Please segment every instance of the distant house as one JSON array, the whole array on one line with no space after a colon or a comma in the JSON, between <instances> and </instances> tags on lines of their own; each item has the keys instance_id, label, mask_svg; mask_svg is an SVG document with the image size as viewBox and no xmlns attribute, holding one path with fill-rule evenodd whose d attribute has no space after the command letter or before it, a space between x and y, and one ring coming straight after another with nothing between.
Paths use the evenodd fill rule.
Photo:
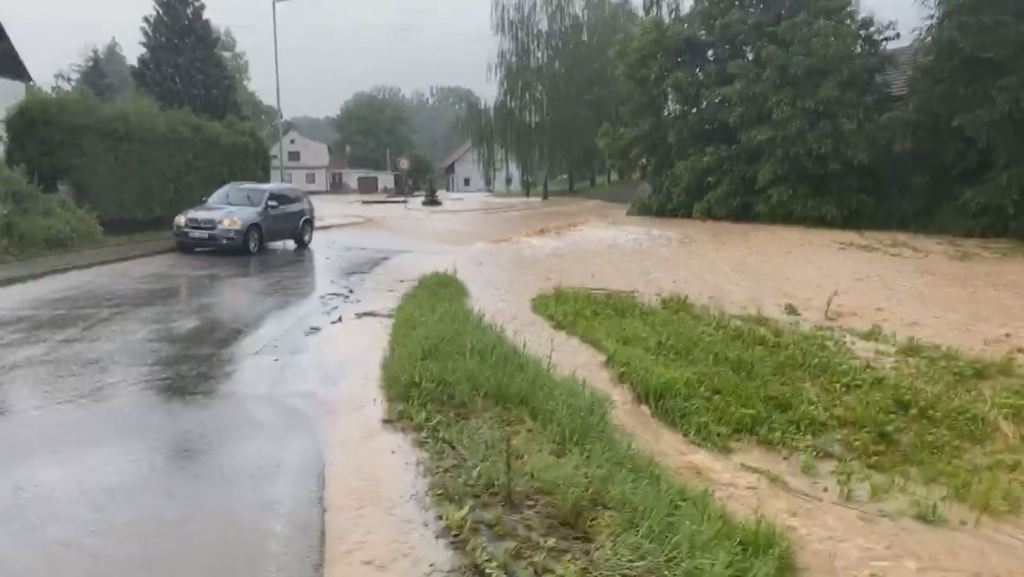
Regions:
<instances>
[{"instance_id":1,"label":"distant house","mask_svg":"<svg viewBox=\"0 0 1024 577\"><path fill-rule=\"evenodd\" d=\"M0 153L2 153L6 134L4 124L7 114L12 107L24 99L29 84L33 82L32 78L2 23L0 23Z\"/></svg>"},{"instance_id":2,"label":"distant house","mask_svg":"<svg viewBox=\"0 0 1024 577\"><path fill-rule=\"evenodd\" d=\"M450 192L518 192L522 190L522 176L520 168L515 162L510 160L506 168L501 151L497 155L500 160L493 174L485 169L477 151L472 142L466 142L440 163L440 167L446 176L446 190Z\"/></svg>"},{"instance_id":3,"label":"distant house","mask_svg":"<svg viewBox=\"0 0 1024 577\"><path fill-rule=\"evenodd\" d=\"M890 49L886 52L890 58L889 62L881 77L889 93L894 99L901 100L907 96L910 86L910 81L914 67L920 60L920 45L917 41L907 46Z\"/></svg>"},{"instance_id":4,"label":"distant house","mask_svg":"<svg viewBox=\"0 0 1024 577\"><path fill-rule=\"evenodd\" d=\"M329 192L331 183L330 152L328 145L302 136L296 129L290 129L284 137L284 173L282 177L280 166L280 144L275 142L271 150L271 167L270 182L283 182L292 184L306 192L315 193Z\"/></svg>"}]
</instances>

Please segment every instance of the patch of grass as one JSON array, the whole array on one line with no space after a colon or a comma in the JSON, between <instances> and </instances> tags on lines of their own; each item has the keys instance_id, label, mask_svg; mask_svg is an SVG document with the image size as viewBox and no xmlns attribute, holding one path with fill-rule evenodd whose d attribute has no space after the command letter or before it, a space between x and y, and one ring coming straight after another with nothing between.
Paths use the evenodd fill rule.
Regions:
<instances>
[{"instance_id":1,"label":"patch of grass","mask_svg":"<svg viewBox=\"0 0 1024 577\"><path fill-rule=\"evenodd\" d=\"M893 362L881 367L858 357L838 334L821 329L805 330L769 320L725 315L672 296L652 306L622 294L596 294L579 290L561 290L535 298L534 309L556 327L572 333L602 351L622 382L628 383L660 419L707 447L727 451L734 441L748 441L839 461L849 473L846 486L849 493L858 470L895 475L913 484L944 487L949 495L981 511L1020 512L1024 490L1024 447L1019 436L1024 425L1024 389L1020 373L1011 358L995 360L967 357L953 350L909 340L898 345Z\"/></svg>"},{"instance_id":2,"label":"patch of grass","mask_svg":"<svg viewBox=\"0 0 1024 577\"><path fill-rule=\"evenodd\" d=\"M542 361L525 353L468 307L466 289L453 276L437 274L424 277L399 306L382 376L393 420L413 430L426 454L432 494L455 546L465 553L464 573L475 575L591 575L770 576L795 574L791 551L784 536L764 521L738 522L730 518L708 493L679 485L648 458L638 453L609 420L610 401L574 379L553 376Z\"/></svg>"},{"instance_id":3,"label":"patch of grass","mask_svg":"<svg viewBox=\"0 0 1024 577\"><path fill-rule=\"evenodd\" d=\"M11 254L0 252L0 264L10 263L63 254L68 254L91 249L118 246L152 241L161 240L171 240L169 228L156 231L119 235L102 235L95 239L81 243L73 247L54 249L37 249L29 250L16 254Z\"/></svg>"},{"instance_id":4,"label":"patch of grass","mask_svg":"<svg viewBox=\"0 0 1024 577\"><path fill-rule=\"evenodd\" d=\"M817 461L812 455L806 454L801 455L800 470L806 475L810 477L817 477L820 473Z\"/></svg>"},{"instance_id":5,"label":"patch of grass","mask_svg":"<svg viewBox=\"0 0 1024 577\"><path fill-rule=\"evenodd\" d=\"M937 502L933 501L917 500L913 503L912 517L926 524L933 525L945 525L948 520Z\"/></svg>"}]
</instances>

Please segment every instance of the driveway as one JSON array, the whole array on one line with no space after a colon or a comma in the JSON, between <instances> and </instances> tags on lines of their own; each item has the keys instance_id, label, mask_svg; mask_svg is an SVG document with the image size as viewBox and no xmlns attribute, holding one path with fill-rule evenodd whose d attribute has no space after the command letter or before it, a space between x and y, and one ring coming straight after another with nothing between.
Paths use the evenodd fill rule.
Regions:
<instances>
[{"instance_id":1,"label":"driveway","mask_svg":"<svg viewBox=\"0 0 1024 577\"><path fill-rule=\"evenodd\" d=\"M66 274L0 289L0 572L6 577L53 575L97 576L315 576L323 572L323 426L325 418L346 377L345 368L317 345L340 316L358 300L365 275L400 251L382 240L359 244L340 232L323 232L309 252L279 246L256 258L169 254Z\"/></svg>"}]
</instances>

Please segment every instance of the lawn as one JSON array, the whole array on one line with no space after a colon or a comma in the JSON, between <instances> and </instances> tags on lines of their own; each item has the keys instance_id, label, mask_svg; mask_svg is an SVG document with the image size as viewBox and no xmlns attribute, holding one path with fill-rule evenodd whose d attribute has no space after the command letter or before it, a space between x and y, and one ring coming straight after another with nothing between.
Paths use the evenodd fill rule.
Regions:
<instances>
[{"instance_id":1,"label":"lawn","mask_svg":"<svg viewBox=\"0 0 1024 577\"><path fill-rule=\"evenodd\" d=\"M454 545L463 553L465 575L731 576L772 576L795 574L791 550L785 537L765 521L734 521L709 494L677 483L648 458L638 453L609 420L609 401L576 380L553 375L544 363L526 353L468 307L466 290L454 276L439 274L424 277L399 305L382 375L393 421L413 432L425 453L433 497Z\"/></svg>"},{"instance_id":2,"label":"lawn","mask_svg":"<svg viewBox=\"0 0 1024 577\"><path fill-rule=\"evenodd\" d=\"M89 242L70 248L53 249L47 250L42 249L26 251L15 255L0 251L0 264L22 261L37 258L72 253L85 250L146 242L158 240L170 240L171 236L168 228L163 230L121 235L104 235L94 242Z\"/></svg>"},{"instance_id":3,"label":"lawn","mask_svg":"<svg viewBox=\"0 0 1024 577\"><path fill-rule=\"evenodd\" d=\"M552 182L549 188L549 195L556 198L567 197L576 197L630 205L643 191L645 186L642 181L629 179L623 180L613 180L610 184L601 178L595 187L591 188L588 181L577 182L576 187L576 192L571 194L567 191L568 185L567 180L563 178ZM509 198L517 198L522 197L524 193L502 193L495 196ZM540 199L542 191L538 187L530 193L535 197Z\"/></svg>"},{"instance_id":4,"label":"lawn","mask_svg":"<svg viewBox=\"0 0 1024 577\"><path fill-rule=\"evenodd\" d=\"M912 340L899 342L877 329L859 336L879 343L879 352L872 361L858 356L841 334L823 329L803 329L764 318L723 314L672 296L654 304L643 304L630 296L561 289L534 299L534 310L559 329L577 336L603 353L621 381L628 384L659 419L707 447L727 451L738 442L749 442L802 454L812 471L814 459L835 459L846 482L857 476L871 482L873 495L895 487L941 489L941 496L966 503L979 512L1020 512L1024 490L1024 447L1019 436L1024 424L1024 380L1013 359L982 359Z\"/></svg>"}]
</instances>

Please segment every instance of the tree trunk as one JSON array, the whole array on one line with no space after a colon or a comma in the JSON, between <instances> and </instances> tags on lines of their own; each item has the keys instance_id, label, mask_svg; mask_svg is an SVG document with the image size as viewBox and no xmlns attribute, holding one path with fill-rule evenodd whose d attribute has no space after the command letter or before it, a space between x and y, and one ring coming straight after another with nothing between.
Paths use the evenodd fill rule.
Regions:
<instances>
[{"instance_id":1,"label":"tree trunk","mask_svg":"<svg viewBox=\"0 0 1024 577\"><path fill-rule=\"evenodd\" d=\"M611 182L612 174L612 169L610 165L606 168L606 184L610 186Z\"/></svg>"},{"instance_id":2,"label":"tree trunk","mask_svg":"<svg viewBox=\"0 0 1024 577\"><path fill-rule=\"evenodd\" d=\"M549 179L547 174L545 174L543 185L542 200L549 200Z\"/></svg>"},{"instance_id":3,"label":"tree trunk","mask_svg":"<svg viewBox=\"0 0 1024 577\"><path fill-rule=\"evenodd\" d=\"M592 169L589 176L590 188L593 189L597 187L597 173L595 169Z\"/></svg>"},{"instance_id":4,"label":"tree trunk","mask_svg":"<svg viewBox=\"0 0 1024 577\"><path fill-rule=\"evenodd\" d=\"M568 190L569 194L575 194L575 177L574 170L571 166L568 173Z\"/></svg>"},{"instance_id":5,"label":"tree trunk","mask_svg":"<svg viewBox=\"0 0 1024 577\"><path fill-rule=\"evenodd\" d=\"M531 192L532 180L527 176L522 177L522 183L525 193L525 198L531 198Z\"/></svg>"}]
</instances>

